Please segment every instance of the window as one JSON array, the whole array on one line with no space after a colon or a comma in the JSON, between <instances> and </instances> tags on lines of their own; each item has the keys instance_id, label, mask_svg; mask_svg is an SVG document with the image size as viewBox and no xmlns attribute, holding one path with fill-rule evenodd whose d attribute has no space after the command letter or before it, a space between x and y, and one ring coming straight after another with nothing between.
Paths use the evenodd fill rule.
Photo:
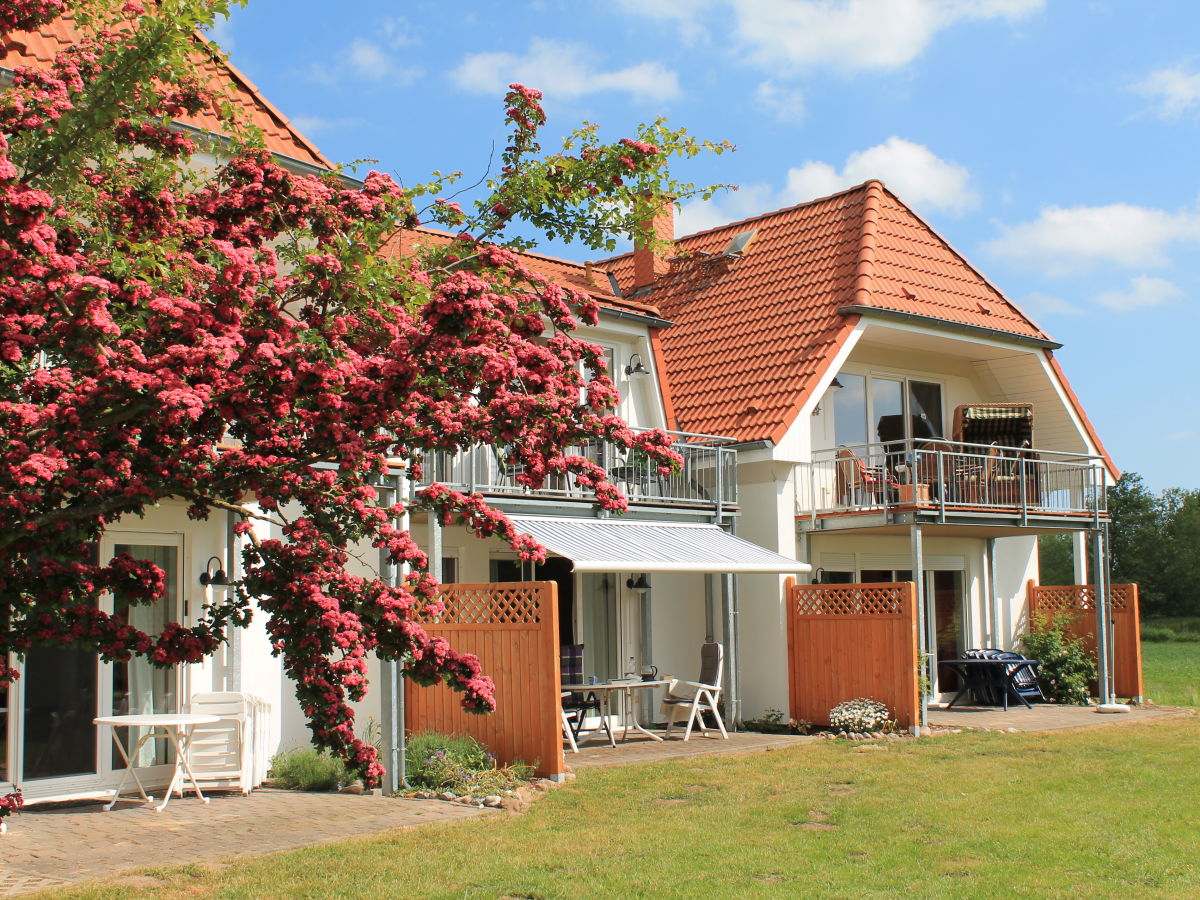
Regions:
<instances>
[{"instance_id":1,"label":"window","mask_svg":"<svg viewBox=\"0 0 1200 900\"><path fill-rule=\"evenodd\" d=\"M835 441L839 447L908 440L919 441L943 437L942 386L937 383L883 376L868 376L840 373L836 378L843 387L834 394L835 426Z\"/></svg>"}]
</instances>

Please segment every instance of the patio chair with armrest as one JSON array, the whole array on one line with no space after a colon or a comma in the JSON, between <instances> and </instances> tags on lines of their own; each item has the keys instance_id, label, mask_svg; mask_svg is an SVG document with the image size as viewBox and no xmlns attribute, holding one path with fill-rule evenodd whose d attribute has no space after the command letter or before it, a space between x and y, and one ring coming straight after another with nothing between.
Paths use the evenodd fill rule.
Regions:
<instances>
[{"instance_id":1,"label":"patio chair with armrest","mask_svg":"<svg viewBox=\"0 0 1200 900\"><path fill-rule=\"evenodd\" d=\"M835 478L838 503L846 506L868 502L882 504L886 502L889 487L895 487L899 484L884 466L868 466L854 451L847 447L840 447L837 452L835 462Z\"/></svg>"},{"instance_id":2,"label":"patio chair with armrest","mask_svg":"<svg viewBox=\"0 0 1200 900\"><path fill-rule=\"evenodd\" d=\"M683 741L689 740L694 725L707 734L708 729L703 722L703 713L711 713L724 739L729 737L717 705L722 688L722 671L723 649L722 644L709 642L701 646L701 671L698 681L671 680L662 702L662 711L666 717L666 736L670 736L673 726L685 710L688 718Z\"/></svg>"}]
</instances>

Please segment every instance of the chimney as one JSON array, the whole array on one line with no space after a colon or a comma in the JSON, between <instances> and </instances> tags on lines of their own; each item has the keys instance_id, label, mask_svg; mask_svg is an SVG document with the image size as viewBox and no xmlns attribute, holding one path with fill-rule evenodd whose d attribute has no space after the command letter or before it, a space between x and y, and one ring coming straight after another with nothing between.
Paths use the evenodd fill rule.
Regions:
<instances>
[{"instance_id":1,"label":"chimney","mask_svg":"<svg viewBox=\"0 0 1200 900\"><path fill-rule=\"evenodd\" d=\"M634 287L635 291L653 287L656 279L670 271L670 263L663 250L644 245L640 241L635 247L633 255L634 267ZM652 219L645 223L656 240L670 243L674 240L674 201L670 198L657 198L654 202Z\"/></svg>"}]
</instances>

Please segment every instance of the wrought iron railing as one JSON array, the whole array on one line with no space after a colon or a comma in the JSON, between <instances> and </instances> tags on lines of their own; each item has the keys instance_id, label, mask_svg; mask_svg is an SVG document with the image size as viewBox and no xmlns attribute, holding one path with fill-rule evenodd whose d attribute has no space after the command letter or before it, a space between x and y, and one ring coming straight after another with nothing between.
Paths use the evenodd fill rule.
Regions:
<instances>
[{"instance_id":1,"label":"wrought iron railing","mask_svg":"<svg viewBox=\"0 0 1200 900\"><path fill-rule=\"evenodd\" d=\"M902 507L1015 515L1047 515L1098 516L1106 513L1106 470L1100 457L1039 449L920 440L852 445L814 453L812 463L803 465L797 493L797 515L804 516Z\"/></svg>"},{"instance_id":2,"label":"wrought iron railing","mask_svg":"<svg viewBox=\"0 0 1200 900\"><path fill-rule=\"evenodd\" d=\"M737 504L736 452L727 439L709 435L669 432L675 439L672 448L684 458L679 471L664 476L646 455L602 442L595 442L571 448L568 453L588 457L604 468L612 482L624 493L631 504L714 507L718 509ZM458 489L490 495L504 495L561 499L589 499L592 491L579 485L571 475L550 474L541 488L531 489L520 482L521 467L510 463L498 447L478 446L456 454L442 453L427 459L424 482L436 481Z\"/></svg>"}]
</instances>

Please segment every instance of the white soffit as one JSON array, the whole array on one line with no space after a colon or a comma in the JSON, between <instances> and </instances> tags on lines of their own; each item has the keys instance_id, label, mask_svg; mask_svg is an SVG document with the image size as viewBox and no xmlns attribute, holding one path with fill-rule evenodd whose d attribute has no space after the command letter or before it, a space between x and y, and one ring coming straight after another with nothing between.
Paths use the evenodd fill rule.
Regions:
<instances>
[{"instance_id":1,"label":"white soffit","mask_svg":"<svg viewBox=\"0 0 1200 900\"><path fill-rule=\"evenodd\" d=\"M739 538L713 525L696 525L556 518L510 517L517 530L528 533L549 551L572 560L576 572L618 572L622 573L663 572L731 573L806 573L811 571L811 565L791 559Z\"/></svg>"}]
</instances>

